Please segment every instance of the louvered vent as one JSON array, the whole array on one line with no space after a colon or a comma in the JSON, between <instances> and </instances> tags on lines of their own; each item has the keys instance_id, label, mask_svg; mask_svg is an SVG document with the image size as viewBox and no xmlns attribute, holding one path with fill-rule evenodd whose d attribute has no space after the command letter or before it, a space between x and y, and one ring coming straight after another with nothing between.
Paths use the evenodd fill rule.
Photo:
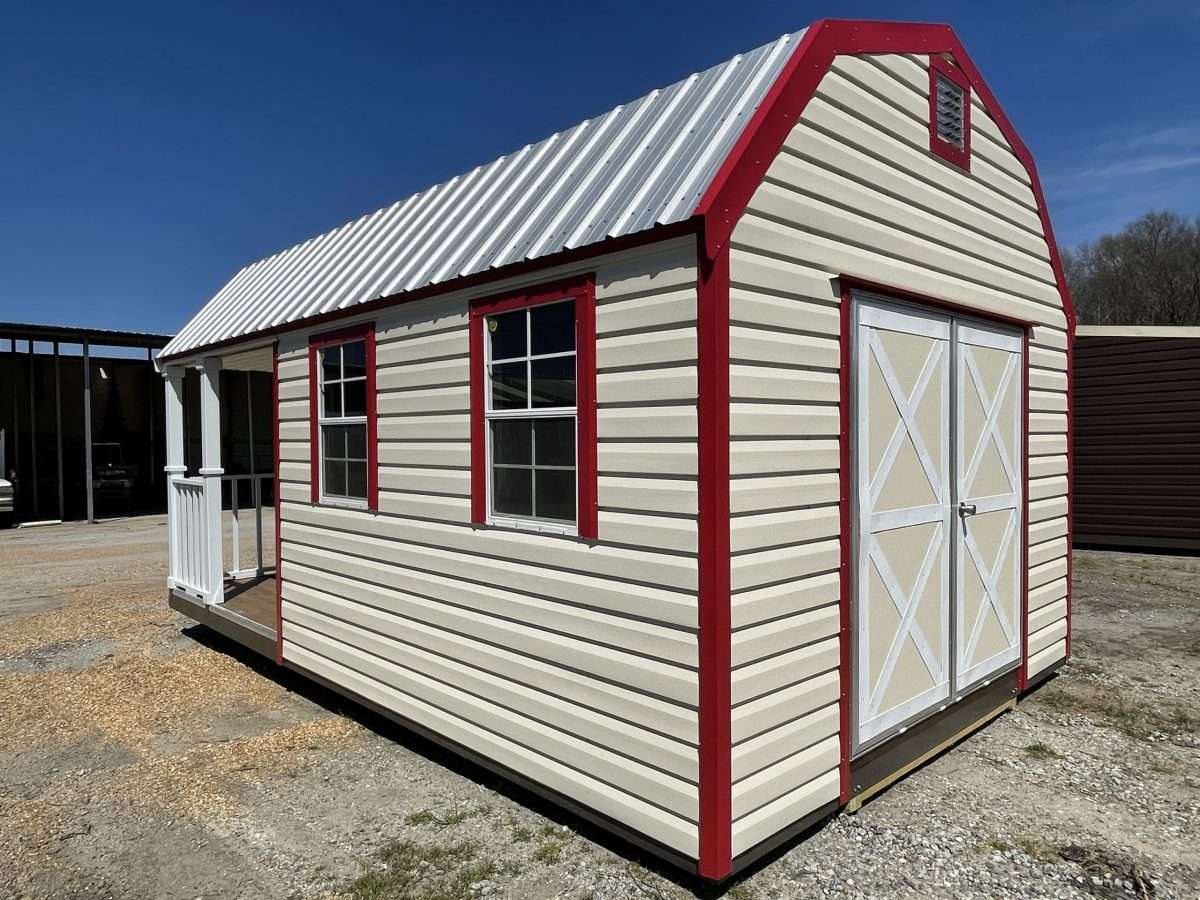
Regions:
<instances>
[{"instance_id":1,"label":"louvered vent","mask_svg":"<svg viewBox=\"0 0 1200 900\"><path fill-rule=\"evenodd\" d=\"M937 134L940 139L960 148L964 147L964 92L963 88L946 78L939 75L936 80L937 102L937 120L936 124Z\"/></svg>"}]
</instances>

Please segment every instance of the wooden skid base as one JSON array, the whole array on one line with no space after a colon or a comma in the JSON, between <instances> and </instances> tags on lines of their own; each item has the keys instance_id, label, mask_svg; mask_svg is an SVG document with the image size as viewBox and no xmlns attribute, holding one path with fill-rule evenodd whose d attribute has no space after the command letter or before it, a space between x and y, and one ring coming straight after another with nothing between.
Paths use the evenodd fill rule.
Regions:
<instances>
[{"instance_id":1,"label":"wooden skid base","mask_svg":"<svg viewBox=\"0 0 1200 900\"><path fill-rule=\"evenodd\" d=\"M847 812L856 812L865 801L965 738L1002 713L1015 708L1017 695L1017 672L1013 671L996 679L992 684L976 690L943 712L913 726L906 732L893 738L851 762L852 795L845 808Z\"/></svg>"}]
</instances>

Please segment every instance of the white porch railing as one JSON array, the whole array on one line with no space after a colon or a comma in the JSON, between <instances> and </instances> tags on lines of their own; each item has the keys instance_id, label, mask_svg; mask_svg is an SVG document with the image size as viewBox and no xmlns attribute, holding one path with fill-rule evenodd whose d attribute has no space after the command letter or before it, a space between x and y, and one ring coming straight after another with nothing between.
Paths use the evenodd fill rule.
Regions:
<instances>
[{"instance_id":1,"label":"white porch railing","mask_svg":"<svg viewBox=\"0 0 1200 900\"><path fill-rule=\"evenodd\" d=\"M264 576L266 569L264 562L263 482L273 480L273 473L253 474L223 475L222 480L230 485L231 545L230 565L226 572L230 578L237 579ZM241 499L240 495L242 482L250 482L250 506L246 508L254 513L254 565L245 568L241 566L242 544Z\"/></svg>"},{"instance_id":2,"label":"white porch railing","mask_svg":"<svg viewBox=\"0 0 1200 900\"><path fill-rule=\"evenodd\" d=\"M213 595L214 585L209 583L211 579L208 550L207 506L204 478L188 478L177 476L169 479L170 501L169 525L171 530L169 545L169 567L172 586L195 595L202 600L207 600Z\"/></svg>"}]
</instances>

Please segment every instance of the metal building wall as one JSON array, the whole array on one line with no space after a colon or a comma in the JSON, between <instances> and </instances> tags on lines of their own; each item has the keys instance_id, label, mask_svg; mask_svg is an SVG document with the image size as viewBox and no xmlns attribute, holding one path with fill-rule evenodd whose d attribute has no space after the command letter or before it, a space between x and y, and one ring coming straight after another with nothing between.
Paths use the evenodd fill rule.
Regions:
<instances>
[{"instance_id":1,"label":"metal building wall","mask_svg":"<svg viewBox=\"0 0 1200 900\"><path fill-rule=\"evenodd\" d=\"M120 443L125 461L139 468L130 505L97 505L97 515L108 516L165 511L165 482L163 478L162 380L149 360L92 356L92 443ZM33 357L31 411L31 365L24 341L18 341L18 353L0 352L0 426L7 434L7 469L17 472L16 520L20 521L59 519L54 357L41 351ZM62 484L65 520L87 517L82 358L77 355L63 355L59 359L62 407L63 475Z\"/></svg>"},{"instance_id":2,"label":"metal building wall","mask_svg":"<svg viewBox=\"0 0 1200 900\"><path fill-rule=\"evenodd\" d=\"M1074 401L1075 516L1074 543L1078 546L1108 546L1200 550L1200 329L1140 328L1121 329L1080 326L1075 342Z\"/></svg>"}]
</instances>

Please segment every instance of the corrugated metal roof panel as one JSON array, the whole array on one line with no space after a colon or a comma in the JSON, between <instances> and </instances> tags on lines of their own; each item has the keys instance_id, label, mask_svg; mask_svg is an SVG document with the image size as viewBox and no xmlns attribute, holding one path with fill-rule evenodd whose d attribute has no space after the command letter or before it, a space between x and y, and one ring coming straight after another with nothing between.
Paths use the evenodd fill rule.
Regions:
<instances>
[{"instance_id":1,"label":"corrugated metal roof panel","mask_svg":"<svg viewBox=\"0 0 1200 900\"><path fill-rule=\"evenodd\" d=\"M243 269L203 307L163 351L166 355L180 354L354 305L652 228L688 219L752 115L804 33L791 34L592 119Z\"/></svg>"}]
</instances>

